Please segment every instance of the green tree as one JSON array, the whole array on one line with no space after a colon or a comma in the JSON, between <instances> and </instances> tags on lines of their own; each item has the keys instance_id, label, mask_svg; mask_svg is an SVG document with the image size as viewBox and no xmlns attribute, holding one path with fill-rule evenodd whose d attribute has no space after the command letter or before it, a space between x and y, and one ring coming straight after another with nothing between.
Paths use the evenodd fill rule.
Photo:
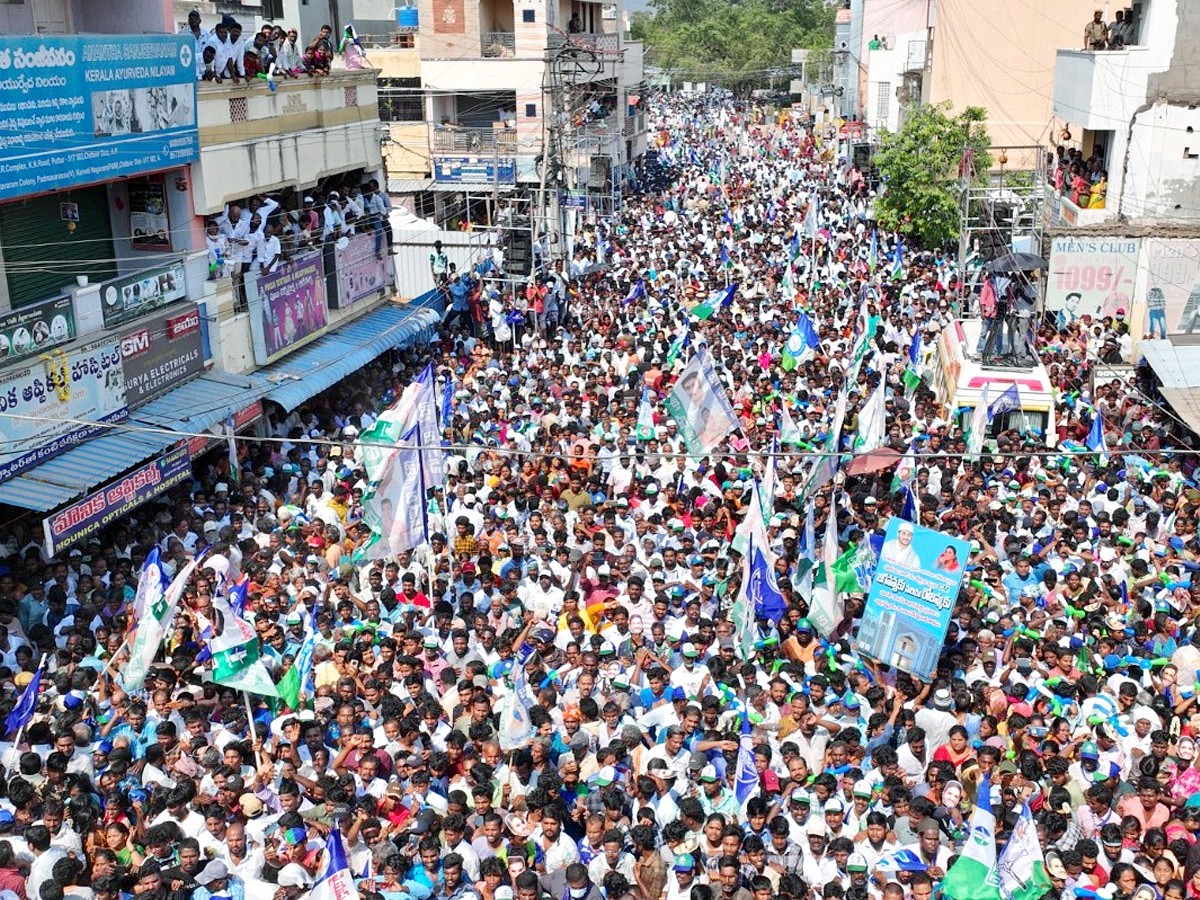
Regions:
<instances>
[{"instance_id":1,"label":"green tree","mask_svg":"<svg viewBox=\"0 0 1200 900\"><path fill-rule=\"evenodd\" d=\"M634 14L631 25L633 37L645 41L647 62L669 71L678 80L705 81L733 88L768 85L771 71L790 67L791 48L827 48L832 45L836 8L822 0L651 0L651 10Z\"/></svg>"},{"instance_id":2,"label":"green tree","mask_svg":"<svg viewBox=\"0 0 1200 900\"><path fill-rule=\"evenodd\" d=\"M906 113L904 124L898 132L885 135L874 160L886 187L876 202L876 216L880 225L889 230L897 230L924 247L933 248L957 240L959 233L959 204L963 182L960 170L968 149L974 164L967 177L976 182L986 181L991 159L987 151L990 142L985 124L987 112L979 107L968 107L956 115L951 115L949 103L919 107Z\"/></svg>"}]
</instances>

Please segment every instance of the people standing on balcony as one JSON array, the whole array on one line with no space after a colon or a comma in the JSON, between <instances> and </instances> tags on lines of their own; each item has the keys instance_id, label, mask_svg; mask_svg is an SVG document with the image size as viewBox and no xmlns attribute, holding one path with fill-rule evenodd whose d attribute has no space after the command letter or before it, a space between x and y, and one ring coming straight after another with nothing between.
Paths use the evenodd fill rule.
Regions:
<instances>
[{"instance_id":1,"label":"people standing on balcony","mask_svg":"<svg viewBox=\"0 0 1200 900\"><path fill-rule=\"evenodd\" d=\"M225 15L222 20L226 33L224 40L229 61L228 74L236 84L246 77L245 59L246 51L246 42L242 35L242 28L240 23L231 16Z\"/></svg>"},{"instance_id":2,"label":"people standing on balcony","mask_svg":"<svg viewBox=\"0 0 1200 900\"><path fill-rule=\"evenodd\" d=\"M277 44L276 55L277 73L281 71L294 78L304 71L304 51L298 43L298 32L294 27L287 31L285 38Z\"/></svg>"},{"instance_id":3,"label":"people standing on balcony","mask_svg":"<svg viewBox=\"0 0 1200 900\"><path fill-rule=\"evenodd\" d=\"M205 72L205 48L215 45L215 39L212 33L202 27L200 12L194 9L188 13L187 24L181 29L181 33L190 33L194 40L194 53L197 72L197 79L203 79Z\"/></svg>"},{"instance_id":4,"label":"people standing on balcony","mask_svg":"<svg viewBox=\"0 0 1200 900\"><path fill-rule=\"evenodd\" d=\"M448 280L449 261L447 255L444 251L442 241L434 241L434 252L430 254L430 269L436 286L440 287L444 287Z\"/></svg>"},{"instance_id":5,"label":"people standing on balcony","mask_svg":"<svg viewBox=\"0 0 1200 900\"><path fill-rule=\"evenodd\" d=\"M571 34L578 34L583 32L583 26L578 12L573 12L568 23L568 32Z\"/></svg>"},{"instance_id":6,"label":"people standing on balcony","mask_svg":"<svg viewBox=\"0 0 1200 900\"><path fill-rule=\"evenodd\" d=\"M1095 10L1093 20L1086 24L1084 36L1084 50L1100 51L1106 49L1108 40L1108 27L1103 23L1103 10Z\"/></svg>"},{"instance_id":7,"label":"people standing on balcony","mask_svg":"<svg viewBox=\"0 0 1200 900\"><path fill-rule=\"evenodd\" d=\"M365 204L366 212L368 219L375 234L375 250L376 258L382 260L384 246L386 242L388 256L391 257L392 237L390 222L391 203L386 193L379 190L378 182L373 179L366 185Z\"/></svg>"},{"instance_id":8,"label":"people standing on balcony","mask_svg":"<svg viewBox=\"0 0 1200 900\"><path fill-rule=\"evenodd\" d=\"M1107 49L1112 50L1124 49L1126 42L1126 29L1123 10L1117 10L1115 14L1115 20L1109 25L1108 32L1108 45Z\"/></svg>"}]
</instances>

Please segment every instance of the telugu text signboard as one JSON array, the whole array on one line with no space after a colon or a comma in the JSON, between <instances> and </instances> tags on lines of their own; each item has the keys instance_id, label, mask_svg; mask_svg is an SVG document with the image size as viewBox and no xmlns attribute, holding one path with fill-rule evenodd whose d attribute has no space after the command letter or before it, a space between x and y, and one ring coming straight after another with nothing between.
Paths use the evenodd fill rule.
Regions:
<instances>
[{"instance_id":1,"label":"telugu text signboard","mask_svg":"<svg viewBox=\"0 0 1200 900\"><path fill-rule=\"evenodd\" d=\"M107 425L127 419L128 413L119 339L114 337L66 350L54 350L38 359L12 368L0 376L0 412L3 416L4 443L0 445L0 482L5 480L62 452L94 435L107 431Z\"/></svg>"},{"instance_id":2,"label":"telugu text signboard","mask_svg":"<svg viewBox=\"0 0 1200 900\"><path fill-rule=\"evenodd\" d=\"M0 38L0 200L184 165L197 158L195 42L190 35L38 35Z\"/></svg>"},{"instance_id":3,"label":"telugu text signboard","mask_svg":"<svg viewBox=\"0 0 1200 900\"><path fill-rule=\"evenodd\" d=\"M52 556L83 541L99 530L119 520L139 506L191 478L191 460L185 445L169 451L159 458L139 467L128 474L45 519L43 524L47 555Z\"/></svg>"}]
</instances>

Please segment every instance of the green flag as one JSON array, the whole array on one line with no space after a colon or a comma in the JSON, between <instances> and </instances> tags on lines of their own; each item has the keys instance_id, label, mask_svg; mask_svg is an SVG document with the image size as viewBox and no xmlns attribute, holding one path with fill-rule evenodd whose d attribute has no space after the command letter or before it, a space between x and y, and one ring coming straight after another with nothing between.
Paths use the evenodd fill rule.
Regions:
<instances>
[{"instance_id":1,"label":"green flag","mask_svg":"<svg viewBox=\"0 0 1200 900\"><path fill-rule=\"evenodd\" d=\"M294 662L279 681L277 687L280 698L285 701L288 707L293 710L299 710L299 699L300 687L299 668Z\"/></svg>"}]
</instances>

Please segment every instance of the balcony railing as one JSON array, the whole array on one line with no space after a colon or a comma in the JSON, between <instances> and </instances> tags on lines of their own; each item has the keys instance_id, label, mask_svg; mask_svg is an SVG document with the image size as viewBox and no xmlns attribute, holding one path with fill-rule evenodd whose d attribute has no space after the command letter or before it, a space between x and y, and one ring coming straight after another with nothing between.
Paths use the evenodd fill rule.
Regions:
<instances>
[{"instance_id":1,"label":"balcony railing","mask_svg":"<svg viewBox=\"0 0 1200 900\"><path fill-rule=\"evenodd\" d=\"M449 125L440 125L431 127L430 142L432 152L436 155L454 154L459 155L486 154L496 152L502 155L515 155L517 151L518 137L516 129L500 129L466 128Z\"/></svg>"},{"instance_id":2,"label":"balcony railing","mask_svg":"<svg viewBox=\"0 0 1200 900\"><path fill-rule=\"evenodd\" d=\"M507 58L515 56L515 34L511 32L495 32L481 32L481 55L485 58Z\"/></svg>"},{"instance_id":3,"label":"balcony railing","mask_svg":"<svg viewBox=\"0 0 1200 900\"><path fill-rule=\"evenodd\" d=\"M566 34L552 31L548 39L548 47L552 50L556 50L565 46L571 46L601 54L616 54L619 49L619 42L617 33L576 33Z\"/></svg>"}]
</instances>

